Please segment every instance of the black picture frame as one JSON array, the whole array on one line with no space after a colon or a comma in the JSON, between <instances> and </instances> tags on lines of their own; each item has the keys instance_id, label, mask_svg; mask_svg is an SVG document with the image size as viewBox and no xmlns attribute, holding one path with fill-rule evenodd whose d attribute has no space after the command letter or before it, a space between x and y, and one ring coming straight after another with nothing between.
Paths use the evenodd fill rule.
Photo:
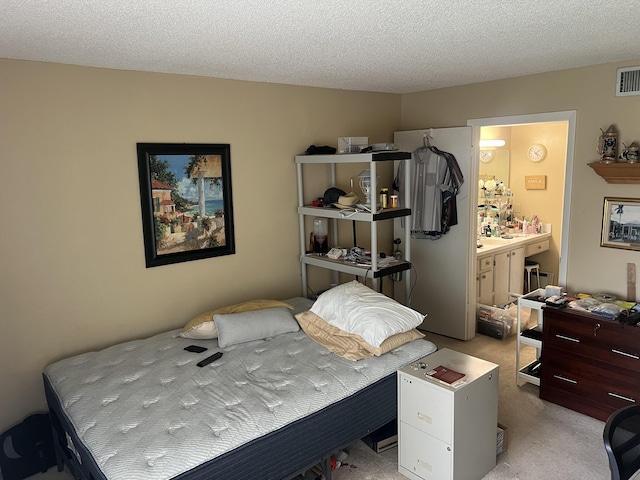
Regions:
<instances>
[{"instance_id":1,"label":"black picture frame","mask_svg":"<svg viewBox=\"0 0 640 480\"><path fill-rule=\"evenodd\" d=\"M235 247L230 156L230 144L137 143L137 150L145 259L147 268L225 255L235 254Z\"/></svg>"}]
</instances>

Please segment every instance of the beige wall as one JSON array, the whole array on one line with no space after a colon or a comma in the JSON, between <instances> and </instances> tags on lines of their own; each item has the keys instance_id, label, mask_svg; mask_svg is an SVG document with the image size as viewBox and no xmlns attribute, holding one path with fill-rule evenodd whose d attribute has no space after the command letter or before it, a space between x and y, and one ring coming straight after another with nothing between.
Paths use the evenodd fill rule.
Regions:
<instances>
[{"instance_id":1,"label":"beige wall","mask_svg":"<svg viewBox=\"0 0 640 480\"><path fill-rule=\"evenodd\" d=\"M624 66L640 65L640 60L595 66L417 93L402 96L402 130L466 125L469 119L497 117L575 110L577 114L569 238L567 289L576 292L609 292L621 297L626 297L626 263L637 263L639 258L636 252L599 247L604 196L640 197L640 185L615 185L606 183L586 164L599 160L595 150L598 135L611 124L616 124L620 133L620 140L628 144L640 138L640 96L615 97L616 68Z\"/></svg>"},{"instance_id":2,"label":"beige wall","mask_svg":"<svg viewBox=\"0 0 640 480\"><path fill-rule=\"evenodd\" d=\"M536 214L540 221L552 225L552 237L549 251L533 256L531 260L538 262L542 271L553 273L555 281L559 278L558 274L562 228L562 210L564 191L568 126L568 122L553 122L549 123L519 126L511 128L511 189L514 194L514 203L521 210L516 214L520 218L526 217L530 219ZM527 156L528 148L534 144L543 144L547 149L547 157L539 162L531 162ZM525 176L544 175L546 179L546 188L542 190L526 189Z\"/></svg>"},{"instance_id":3,"label":"beige wall","mask_svg":"<svg viewBox=\"0 0 640 480\"><path fill-rule=\"evenodd\" d=\"M389 142L400 121L400 96L393 95L264 84L185 76L119 71L0 59L0 157L2 164L0 195L5 214L0 244L2 271L0 278L0 386L2 390L0 431L20 421L25 415L45 408L40 371L49 363L70 355L182 326L194 315L210 308L253 298L284 298L301 295L295 165L292 157L312 145L336 145L340 136L368 136L372 142ZM233 255L145 269L135 142L230 143L237 253ZM316 188L322 195L325 185Z\"/></svg>"},{"instance_id":4,"label":"beige wall","mask_svg":"<svg viewBox=\"0 0 640 480\"><path fill-rule=\"evenodd\" d=\"M0 413L0 431L19 421L27 414L45 408L40 373L48 363L70 355L182 326L190 317L208 308L256 297L282 298L300 294L294 155L313 145L335 145L339 136L368 136L371 142L391 141L394 130L466 125L468 119L567 110L578 111L570 236L569 287L576 290L625 293L625 263L637 261L637 253L599 247L603 196L638 196L638 186L608 185L586 165L597 158L594 151L599 130L615 122L625 143L639 139L640 97L614 97L615 67L640 63L612 64L399 96L393 95L287 86L173 75L129 72L0 59L0 159L3 167L0 179L0 197L6 213L0 244L2 263L0 282L0 385L3 391ZM237 254L233 255L148 269L144 265L135 142L231 143ZM321 196L327 181L321 177L315 188Z\"/></svg>"}]
</instances>

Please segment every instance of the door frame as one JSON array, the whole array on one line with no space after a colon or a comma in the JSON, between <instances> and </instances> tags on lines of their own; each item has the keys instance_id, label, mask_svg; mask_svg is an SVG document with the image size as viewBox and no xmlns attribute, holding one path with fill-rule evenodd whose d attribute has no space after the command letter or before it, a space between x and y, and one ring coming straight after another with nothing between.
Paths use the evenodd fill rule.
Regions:
<instances>
[{"instance_id":1,"label":"door frame","mask_svg":"<svg viewBox=\"0 0 640 480\"><path fill-rule=\"evenodd\" d=\"M475 161L471 162L471 168L470 175L473 180L479 176L479 143L481 127L496 126L515 126L519 125L568 121L566 160L565 165L564 195L563 199L559 272L558 285L566 285L568 262L569 229L570 221L572 185L573 181L573 164L575 145L575 136L577 112L576 110L535 114L469 119L467 125L473 127L472 140L473 138L472 154ZM474 245L476 240L477 218L473 215L469 215L470 229L474 236L470 240L470 245ZM474 181L468 194L478 196L478 181ZM475 260L471 271L475 271Z\"/></svg>"}]
</instances>

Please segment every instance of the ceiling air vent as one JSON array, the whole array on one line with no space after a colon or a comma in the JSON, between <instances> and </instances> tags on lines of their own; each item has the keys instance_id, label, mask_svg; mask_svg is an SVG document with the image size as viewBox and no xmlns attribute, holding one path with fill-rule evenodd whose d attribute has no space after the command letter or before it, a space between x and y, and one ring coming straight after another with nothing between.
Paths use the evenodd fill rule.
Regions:
<instances>
[{"instance_id":1,"label":"ceiling air vent","mask_svg":"<svg viewBox=\"0 0 640 480\"><path fill-rule=\"evenodd\" d=\"M617 71L616 96L640 95L640 66L636 67L619 68Z\"/></svg>"}]
</instances>

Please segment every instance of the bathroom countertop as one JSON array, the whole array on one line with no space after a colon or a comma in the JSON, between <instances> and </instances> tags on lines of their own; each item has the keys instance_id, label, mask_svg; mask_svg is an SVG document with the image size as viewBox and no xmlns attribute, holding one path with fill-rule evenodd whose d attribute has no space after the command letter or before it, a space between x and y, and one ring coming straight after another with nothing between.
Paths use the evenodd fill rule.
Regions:
<instances>
[{"instance_id":1,"label":"bathroom countertop","mask_svg":"<svg viewBox=\"0 0 640 480\"><path fill-rule=\"evenodd\" d=\"M482 245L482 247L476 249L477 257L480 258L486 255L500 253L504 251L510 250L515 247L528 245L551 237L551 233L541 233L539 234L509 234L513 238L493 237L480 237L477 243Z\"/></svg>"}]
</instances>

